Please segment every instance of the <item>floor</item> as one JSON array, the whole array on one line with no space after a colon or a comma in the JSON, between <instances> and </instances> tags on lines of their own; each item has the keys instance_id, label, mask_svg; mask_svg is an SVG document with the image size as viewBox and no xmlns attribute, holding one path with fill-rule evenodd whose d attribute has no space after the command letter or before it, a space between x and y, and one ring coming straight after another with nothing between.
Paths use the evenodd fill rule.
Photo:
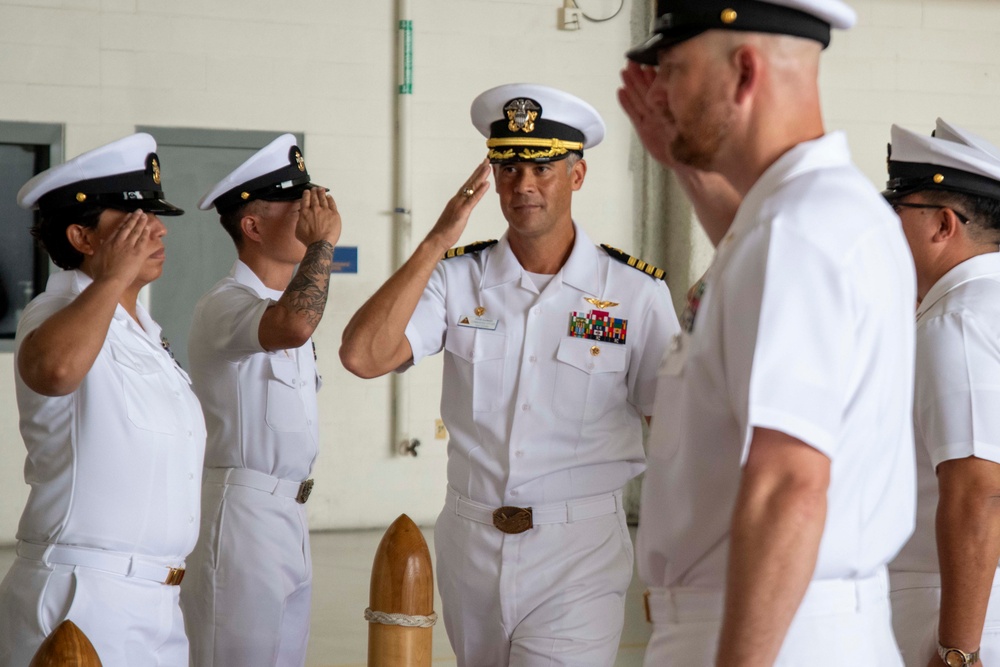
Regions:
<instances>
[{"instance_id":1,"label":"floor","mask_svg":"<svg viewBox=\"0 0 1000 667\"><path fill-rule=\"evenodd\" d=\"M362 617L368 601L372 559L382 536L382 531L316 532L312 536L314 571L313 613L307 667L365 667L367 658L367 624ZM634 578L627 595L625 628L615 667L639 667L649 635L642 604L642 586ZM433 630L433 663L435 667L450 667L456 664L441 621ZM13 548L0 548L0 572L6 572L14 558ZM424 529L424 534L433 555L433 529ZM435 600L435 609L440 611L440 600Z\"/></svg>"}]
</instances>

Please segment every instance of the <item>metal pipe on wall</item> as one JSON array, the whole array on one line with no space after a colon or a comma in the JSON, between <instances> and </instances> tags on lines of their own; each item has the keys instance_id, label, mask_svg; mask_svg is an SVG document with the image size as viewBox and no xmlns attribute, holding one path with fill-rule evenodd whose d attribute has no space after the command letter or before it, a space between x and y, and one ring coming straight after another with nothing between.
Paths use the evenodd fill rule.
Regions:
<instances>
[{"instance_id":1,"label":"metal pipe on wall","mask_svg":"<svg viewBox=\"0 0 1000 667\"><path fill-rule=\"evenodd\" d=\"M396 0L397 40L397 70L394 139L395 156L394 167L393 270L398 269L409 258L412 232L410 143L413 55L413 27L409 11L409 0ZM392 449L394 454L414 454L419 441L409 436L409 384L406 373L395 373L391 375Z\"/></svg>"}]
</instances>

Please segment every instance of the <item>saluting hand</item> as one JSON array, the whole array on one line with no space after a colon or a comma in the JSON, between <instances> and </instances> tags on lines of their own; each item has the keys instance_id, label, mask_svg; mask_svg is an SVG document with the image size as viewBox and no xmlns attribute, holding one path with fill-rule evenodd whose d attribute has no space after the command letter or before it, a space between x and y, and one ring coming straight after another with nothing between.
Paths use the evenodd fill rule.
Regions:
<instances>
[{"instance_id":1,"label":"saluting hand","mask_svg":"<svg viewBox=\"0 0 1000 667\"><path fill-rule=\"evenodd\" d=\"M489 187L488 179L491 169L488 159L484 159L446 205L441 215L428 235L428 239L435 239L442 249L442 254L457 243L467 224L472 211L485 194Z\"/></svg>"},{"instance_id":2,"label":"saluting hand","mask_svg":"<svg viewBox=\"0 0 1000 667\"><path fill-rule=\"evenodd\" d=\"M92 277L96 282L103 279L120 280L125 287L131 285L137 277L143 265L154 253L163 248L162 234L154 234L154 220L140 209L127 214L123 221L105 238L96 240L92 263Z\"/></svg>"},{"instance_id":3,"label":"saluting hand","mask_svg":"<svg viewBox=\"0 0 1000 667\"><path fill-rule=\"evenodd\" d=\"M341 233L342 225L341 217L334 200L322 187L316 187L303 192L296 229L296 238L307 246L318 241L326 241L335 246Z\"/></svg>"},{"instance_id":4,"label":"saluting hand","mask_svg":"<svg viewBox=\"0 0 1000 667\"><path fill-rule=\"evenodd\" d=\"M662 111L654 108L646 99L656 75L655 69L630 61L621 72L622 86L618 91L618 100L632 123L643 145L653 158L662 165L669 168L676 168L677 164L670 153L670 143L675 136L676 130Z\"/></svg>"}]
</instances>

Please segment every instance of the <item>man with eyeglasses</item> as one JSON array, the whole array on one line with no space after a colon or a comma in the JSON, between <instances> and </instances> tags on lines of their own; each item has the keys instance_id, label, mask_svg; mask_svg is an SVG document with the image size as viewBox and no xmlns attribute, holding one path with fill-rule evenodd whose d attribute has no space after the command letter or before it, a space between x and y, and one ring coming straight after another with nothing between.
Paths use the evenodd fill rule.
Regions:
<instances>
[{"instance_id":1,"label":"man with eyeglasses","mask_svg":"<svg viewBox=\"0 0 1000 667\"><path fill-rule=\"evenodd\" d=\"M1000 552L1000 376L1000 151L982 138L938 119L936 130L930 138L893 126L887 190L883 193L899 216L915 261L918 294L914 420L918 474L917 530L891 566L891 596L897 640L908 667L991 665L1000 662L1000 596L994 580Z\"/></svg>"}]
</instances>

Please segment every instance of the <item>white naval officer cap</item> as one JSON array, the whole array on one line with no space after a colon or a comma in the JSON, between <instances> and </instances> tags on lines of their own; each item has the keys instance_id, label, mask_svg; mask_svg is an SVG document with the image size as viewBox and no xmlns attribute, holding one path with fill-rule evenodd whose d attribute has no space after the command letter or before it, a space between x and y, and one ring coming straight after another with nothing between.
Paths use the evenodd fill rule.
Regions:
<instances>
[{"instance_id":1,"label":"white naval officer cap","mask_svg":"<svg viewBox=\"0 0 1000 667\"><path fill-rule=\"evenodd\" d=\"M145 133L137 133L94 149L37 174L22 186L17 195L17 203L24 208L37 208L43 215L56 212L70 212L87 208L109 208L127 211L141 209L164 216L179 215L184 211L165 201L161 181L161 168L154 137Z\"/></svg>"},{"instance_id":2,"label":"white naval officer cap","mask_svg":"<svg viewBox=\"0 0 1000 667\"><path fill-rule=\"evenodd\" d=\"M583 154L583 150L597 145L604 139L605 125L599 113L588 103L571 94L545 85L522 83L500 85L484 92L472 102L470 112L473 125L487 138L488 156L491 163L521 162L549 162L564 159L571 153Z\"/></svg>"},{"instance_id":3,"label":"white naval officer cap","mask_svg":"<svg viewBox=\"0 0 1000 667\"><path fill-rule=\"evenodd\" d=\"M254 154L209 190L198 203L198 209L207 210L214 206L220 214L229 212L248 202L256 200L275 201L286 201L299 199L304 191L317 186L311 182L302 153L293 134L287 133L278 137Z\"/></svg>"},{"instance_id":4,"label":"white naval officer cap","mask_svg":"<svg viewBox=\"0 0 1000 667\"><path fill-rule=\"evenodd\" d=\"M935 131L929 136L918 134L895 125L892 126L888 162L889 179L883 195L888 199L893 200L917 191L932 190L948 191L1000 200L1000 150L982 137L938 118Z\"/></svg>"},{"instance_id":5,"label":"white naval officer cap","mask_svg":"<svg viewBox=\"0 0 1000 667\"><path fill-rule=\"evenodd\" d=\"M692 38L706 31L716 29L791 35L819 41L824 48L830 44L832 28L848 30L856 23L856 12L842 0L658 0L653 34L644 42L632 48L626 55L630 59L643 64L657 65L659 51Z\"/></svg>"}]
</instances>

